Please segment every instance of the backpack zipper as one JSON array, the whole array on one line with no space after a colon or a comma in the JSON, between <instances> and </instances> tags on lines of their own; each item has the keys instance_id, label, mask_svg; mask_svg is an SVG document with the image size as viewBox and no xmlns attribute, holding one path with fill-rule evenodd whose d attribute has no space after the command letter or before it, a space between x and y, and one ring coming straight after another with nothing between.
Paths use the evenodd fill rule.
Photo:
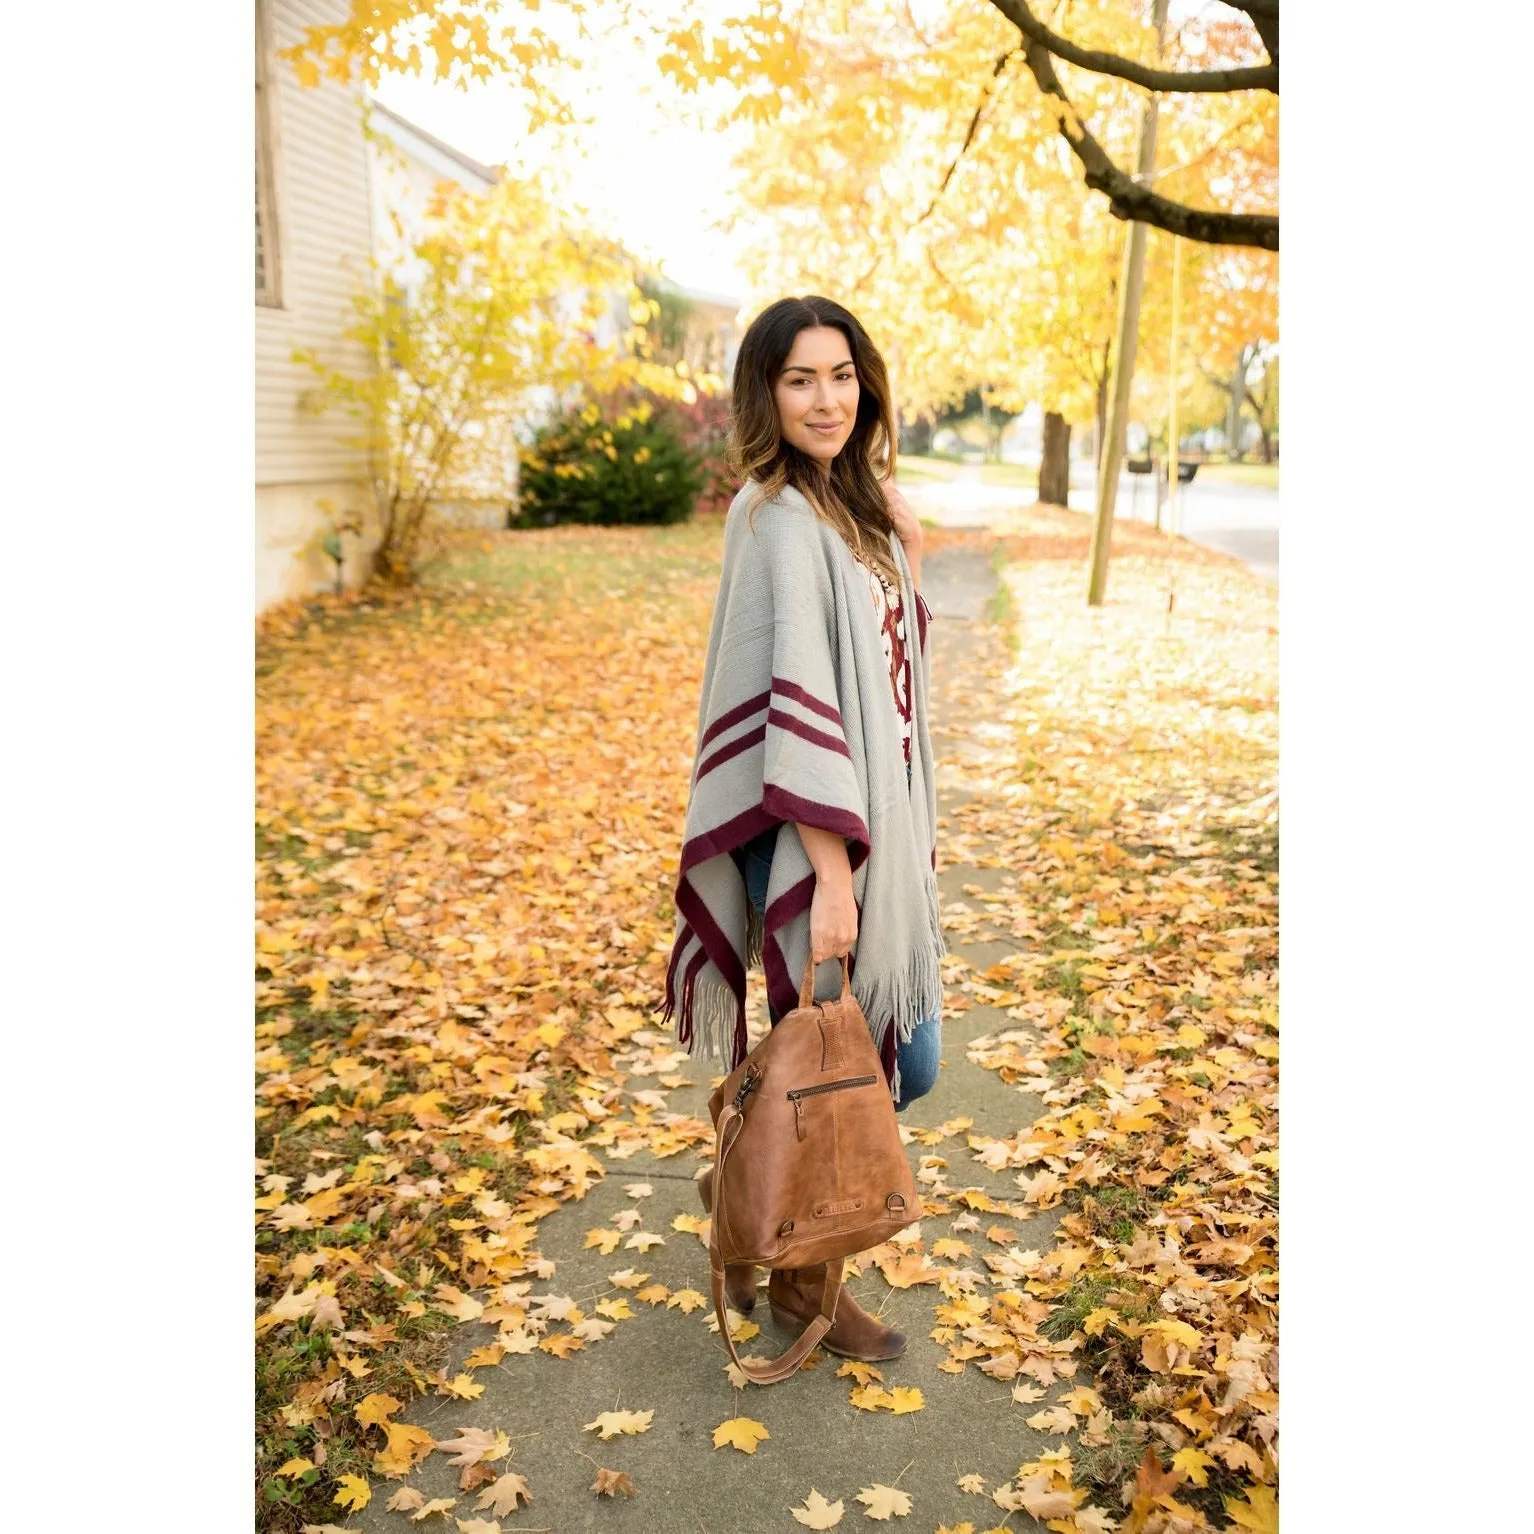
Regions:
<instances>
[{"instance_id":1,"label":"backpack zipper","mask_svg":"<svg viewBox=\"0 0 1534 1534\"><path fill-rule=\"evenodd\" d=\"M785 1095L794 1103L797 1139L803 1141L806 1133L804 1116L803 1101L805 1097L833 1091L872 1084L878 1079L875 1075L867 1075L788 1090Z\"/></svg>"}]
</instances>

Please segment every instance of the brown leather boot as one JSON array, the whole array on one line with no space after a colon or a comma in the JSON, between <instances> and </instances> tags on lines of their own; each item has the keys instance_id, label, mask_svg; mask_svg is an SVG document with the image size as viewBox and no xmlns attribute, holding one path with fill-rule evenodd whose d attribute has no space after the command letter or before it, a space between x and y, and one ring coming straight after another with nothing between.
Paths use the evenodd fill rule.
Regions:
<instances>
[{"instance_id":1,"label":"brown leather boot","mask_svg":"<svg viewBox=\"0 0 1534 1534\"><path fill-rule=\"evenodd\" d=\"M822 1339L821 1346L842 1357L871 1362L892 1359L904 1353L908 1341L902 1332L882 1324L861 1308L844 1286L839 1291L833 1324ZM781 1326L800 1332L818 1315L826 1265L822 1264L805 1269L772 1269L767 1290L773 1319Z\"/></svg>"},{"instance_id":2,"label":"brown leather boot","mask_svg":"<svg viewBox=\"0 0 1534 1534\"><path fill-rule=\"evenodd\" d=\"M727 1304L741 1316L749 1316L756 1302L756 1266L752 1264L726 1264L725 1292ZM704 1210L711 1213L714 1170L711 1166L697 1184Z\"/></svg>"}]
</instances>

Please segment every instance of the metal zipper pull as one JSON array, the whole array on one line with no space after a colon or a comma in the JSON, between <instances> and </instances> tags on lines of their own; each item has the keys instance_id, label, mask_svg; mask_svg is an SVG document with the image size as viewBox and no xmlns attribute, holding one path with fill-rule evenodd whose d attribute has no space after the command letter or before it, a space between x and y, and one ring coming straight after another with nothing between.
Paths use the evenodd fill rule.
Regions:
<instances>
[{"instance_id":1,"label":"metal zipper pull","mask_svg":"<svg viewBox=\"0 0 1534 1534\"><path fill-rule=\"evenodd\" d=\"M757 1087L758 1080L754 1067L750 1067L746 1072L733 1100L733 1105L738 1111L743 1109L743 1105L747 1095Z\"/></svg>"},{"instance_id":2,"label":"metal zipper pull","mask_svg":"<svg viewBox=\"0 0 1534 1534\"><path fill-rule=\"evenodd\" d=\"M803 1099L796 1095L793 1099L795 1111L795 1123L797 1138L801 1142L805 1139L806 1131Z\"/></svg>"}]
</instances>

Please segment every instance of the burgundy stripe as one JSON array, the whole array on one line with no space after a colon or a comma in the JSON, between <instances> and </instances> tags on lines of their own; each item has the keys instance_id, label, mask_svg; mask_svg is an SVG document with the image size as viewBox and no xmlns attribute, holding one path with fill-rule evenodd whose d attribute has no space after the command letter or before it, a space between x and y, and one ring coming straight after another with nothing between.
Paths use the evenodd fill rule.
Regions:
<instances>
[{"instance_id":1,"label":"burgundy stripe","mask_svg":"<svg viewBox=\"0 0 1534 1534\"><path fill-rule=\"evenodd\" d=\"M701 947L689 963L685 972L682 985L682 1004L678 1030L678 1039L684 1046L692 1041L694 1033L694 1016L693 1001L696 978L706 960L707 956Z\"/></svg>"},{"instance_id":2,"label":"burgundy stripe","mask_svg":"<svg viewBox=\"0 0 1534 1534\"><path fill-rule=\"evenodd\" d=\"M930 617L930 612L921 593L916 593L919 645L925 649L927 633L927 628Z\"/></svg>"},{"instance_id":3,"label":"burgundy stripe","mask_svg":"<svg viewBox=\"0 0 1534 1534\"><path fill-rule=\"evenodd\" d=\"M775 725L824 749L836 752L850 759L850 751L842 739L822 732L792 716L775 709L768 709L767 726Z\"/></svg>"},{"instance_id":4,"label":"burgundy stripe","mask_svg":"<svg viewBox=\"0 0 1534 1534\"><path fill-rule=\"evenodd\" d=\"M693 935L689 926L684 923L675 939L668 964L665 984L668 997L673 993L673 981L683 950Z\"/></svg>"},{"instance_id":5,"label":"burgundy stripe","mask_svg":"<svg viewBox=\"0 0 1534 1534\"><path fill-rule=\"evenodd\" d=\"M769 783L764 785L762 807L773 821L792 821L813 826L839 834L863 844L863 856L867 855L870 839L867 827L860 817L848 811L807 799Z\"/></svg>"},{"instance_id":6,"label":"burgundy stripe","mask_svg":"<svg viewBox=\"0 0 1534 1534\"><path fill-rule=\"evenodd\" d=\"M772 690L835 722L839 726L843 726L843 719L838 709L820 700L801 686L786 679L772 676Z\"/></svg>"},{"instance_id":7,"label":"burgundy stripe","mask_svg":"<svg viewBox=\"0 0 1534 1534\"><path fill-rule=\"evenodd\" d=\"M691 868L708 859L732 851L785 818L772 813L764 804L751 809L694 838L684 846L680 862L678 888Z\"/></svg>"},{"instance_id":8,"label":"burgundy stripe","mask_svg":"<svg viewBox=\"0 0 1534 1534\"><path fill-rule=\"evenodd\" d=\"M710 725L699 743L698 754L719 734L745 719L758 712L769 703L771 695L770 689L734 707L718 718Z\"/></svg>"},{"instance_id":9,"label":"burgundy stripe","mask_svg":"<svg viewBox=\"0 0 1534 1534\"><path fill-rule=\"evenodd\" d=\"M768 907L764 920L763 964L772 1008L782 1015L797 1006L801 976L797 979L789 975L777 933L791 921L809 908L815 887L815 875L811 873L782 894ZM867 858L868 849L865 844L855 843L849 846L849 866L854 873ZM856 950L849 958L849 979L855 975ZM861 907L859 903L859 922L861 926Z\"/></svg>"},{"instance_id":10,"label":"burgundy stripe","mask_svg":"<svg viewBox=\"0 0 1534 1534\"><path fill-rule=\"evenodd\" d=\"M699 765L694 777L694 786L717 766L764 740L767 729L767 723L758 726L719 749ZM768 722L772 722L773 714L769 711Z\"/></svg>"},{"instance_id":11,"label":"burgundy stripe","mask_svg":"<svg viewBox=\"0 0 1534 1534\"><path fill-rule=\"evenodd\" d=\"M743 1005L745 989L745 974L740 957L716 924L704 901L685 879L676 894L676 904L693 927L708 957L734 992L738 1003Z\"/></svg>"}]
</instances>

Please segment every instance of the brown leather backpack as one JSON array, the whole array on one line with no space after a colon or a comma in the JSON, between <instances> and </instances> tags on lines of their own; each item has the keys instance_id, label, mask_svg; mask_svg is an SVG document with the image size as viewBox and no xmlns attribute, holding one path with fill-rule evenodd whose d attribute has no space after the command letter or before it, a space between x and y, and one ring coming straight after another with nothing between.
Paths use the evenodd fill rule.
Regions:
<instances>
[{"instance_id":1,"label":"brown leather backpack","mask_svg":"<svg viewBox=\"0 0 1534 1534\"><path fill-rule=\"evenodd\" d=\"M888 1084L863 1011L851 991L847 958L843 955L841 996L824 1002L813 1002L815 964L808 960L798 1002L714 1092L708 1104L716 1133L709 1248L713 1299L721 1333L736 1365L755 1383L771 1384L791 1375L831 1327L841 1284L842 1257L877 1245L920 1216L920 1198L902 1145ZM742 1363L729 1333L724 1300L725 1266L739 1262L786 1269L828 1264L819 1313L780 1358L763 1364Z\"/></svg>"}]
</instances>

